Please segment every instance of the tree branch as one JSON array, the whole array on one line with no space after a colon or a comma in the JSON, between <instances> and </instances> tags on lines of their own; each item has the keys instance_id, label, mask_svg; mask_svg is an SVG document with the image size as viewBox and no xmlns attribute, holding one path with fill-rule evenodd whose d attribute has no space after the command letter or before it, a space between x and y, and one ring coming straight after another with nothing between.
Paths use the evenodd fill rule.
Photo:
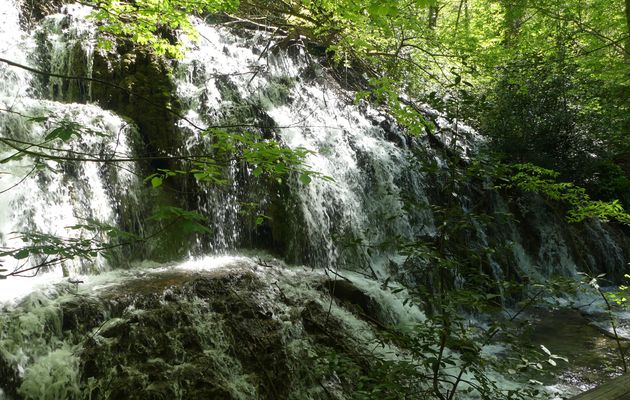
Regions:
<instances>
[{"instance_id":1,"label":"tree branch","mask_svg":"<svg viewBox=\"0 0 630 400\"><path fill-rule=\"evenodd\" d=\"M198 130L202 131L206 129L199 126L184 116L170 108L155 103L147 97L137 94L121 86L101 79L88 77L72 76L43 71L4 58L0 58L0 62L40 75L70 80L93 82L118 89L145 102L153 107L164 110L180 119L185 121Z\"/></svg>"}]
</instances>

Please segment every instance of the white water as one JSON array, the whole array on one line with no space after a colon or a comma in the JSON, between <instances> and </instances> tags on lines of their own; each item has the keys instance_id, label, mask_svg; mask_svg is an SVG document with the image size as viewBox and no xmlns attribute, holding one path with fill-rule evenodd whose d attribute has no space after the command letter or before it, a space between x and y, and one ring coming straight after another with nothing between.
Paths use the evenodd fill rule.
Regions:
<instances>
[{"instance_id":1,"label":"white water","mask_svg":"<svg viewBox=\"0 0 630 400\"><path fill-rule=\"evenodd\" d=\"M200 41L192 46L176 72L178 94L189 119L201 127L219 123L236 109L256 106L274 123L277 138L292 149L301 147L314 151L306 158L311 169L333 180L315 179L308 185L291 182L291 194L297 201L281 224L295 225L295 238L288 249L310 265L336 269L350 268L384 279L390 275L392 265L401 270L404 257L391 250L377 248L384 243L431 239L436 234L435 217L428 206L446 185L443 177L430 178L412 156L409 142L388 115L363 103L352 105L353 94L341 88L298 42L285 51L268 32L250 32L239 34L196 20L195 24L201 35ZM105 174L103 163L78 163L75 171L59 171L64 163L48 162L29 174L34 165L32 159L26 158L3 165L0 188L9 188L28 175L21 184L0 196L0 234L5 248L17 248L23 245L12 232L31 230L64 237L77 237L83 233L66 229L89 217L115 226L121 193L136 194L133 163L118 163ZM106 135L102 137L86 133L65 143L57 140L50 144L78 152L110 157L130 155L128 140L129 127L120 118L95 106L52 102L38 97L63 98L72 95L89 99L89 87L64 87L62 82L54 79L45 83L21 69L1 65L2 83L0 95L2 114L3 137L38 142L60 121L69 120ZM3 57L30 65L44 47L51 72L90 74L95 37L83 6L67 6L62 14L49 17L32 33L23 32L19 26L17 8L8 0L2 0L1 43L19 43L1 48ZM509 243L511 268L526 276L539 280L552 275L574 276L578 268L574 249L584 245L563 232L566 228L542 206L518 205L527 216L534 216L531 223L538 244L532 249L517 222L503 226L502 238L489 239L484 227L476 223L477 237L469 246L481 249ZM212 247L217 250L233 248L248 234L240 225L242 191L247 190L234 178L222 191L201 187L198 210L206 215L215 232ZM621 269L625 251L601 224L586 224L585 244L597 246L597 254L606 257L604 269ZM443 115L425 106L425 113L438 124L438 135L447 145L456 137L461 152L472 152L478 135L464 124L451 122ZM66 267L71 273L82 268L104 269L102 259L90 266L75 260ZM202 140L198 132L181 122L189 134L184 147L192 147ZM493 196L489 212L511 212L499 196ZM475 210L474 197L454 194L464 210ZM426 149L426 162L448 167L434 150ZM503 276L504 264L489 260L497 280ZM27 122L21 115L52 117L45 123ZM406 208L403 197L409 198L422 207ZM585 260L587 267L598 268L598 258ZM4 266L12 269L21 264L9 258ZM426 143L413 139L413 146L426 147ZM12 153L5 145L2 152L5 157ZM233 164L231 174L236 176L239 167ZM85 59L85 66L75 65ZM116 187L107 187L114 180Z\"/></svg>"},{"instance_id":2,"label":"white water","mask_svg":"<svg viewBox=\"0 0 630 400\"><path fill-rule=\"evenodd\" d=\"M188 52L183 64L188 74L182 74L178 85L181 97L193 108L192 116L206 115L205 125L221 122L216 116L221 116L230 105L223 102L218 80L228 80L234 85L243 101L260 104L277 125L280 139L291 148L305 148L312 151L306 161L313 170L335 181L316 179L308 185L296 185L295 189L304 223L304 234L310 241L311 262L317 266L356 267L358 263L371 264L380 276L386 276L384 269L387 259L381 258L381 264L367 254L367 246L378 244L391 237L400 236L407 239L419 234L430 234L434 231L432 215L427 211L421 215L419 223L412 224L400 199L401 190L400 181L405 180L407 190L420 202L427 202L421 175L409 174L409 153L385 138L385 132L376 124L387 118L365 104L361 108L348 103L353 94L342 90L337 84L327 78L324 71L310 60L303 48L297 48L295 56L289 56L285 50L276 51L274 39L264 32L259 32L245 38L234 35L225 29L208 26L198 21L196 25L202 39ZM275 97L275 79L280 77L289 83L286 95L290 104L283 104ZM361 247L355 248L350 261L347 250L344 258L335 236L360 243ZM315 78L303 78L309 67L315 65Z\"/></svg>"},{"instance_id":3,"label":"white water","mask_svg":"<svg viewBox=\"0 0 630 400\"><path fill-rule=\"evenodd\" d=\"M0 159L5 160L0 166L0 248L11 250L32 244L21 239L22 233L27 232L48 235L67 240L100 238L95 233L72 227L93 221L116 226L118 217L116 209L120 207L124 196L137 181L132 163L74 162L70 159L98 159L128 157L130 153L127 137L131 130L128 124L116 115L91 105L61 103L41 98L37 94L50 92L53 87L61 87L60 82L53 79L44 87L40 82L39 77L19 68L0 63L0 115L1 137L9 142L0 145ZM46 20L43 28L47 43L51 47L49 60L52 73L67 73L74 67L68 63L68 48L77 46L89 56L93 46L88 23L82 20L86 9L76 6L66 8L67 15L58 15ZM38 32L29 35L21 30L16 6L9 0L1 0L0 5L0 57L36 68L41 67L33 62L37 48L35 37ZM0 300L6 300L30 290L40 282L59 279L63 273L71 275L89 270L96 271L105 268L106 262L100 256L90 260L68 259L54 272L38 278L13 278L0 282ZM8 273L29 268L50 261L59 256L52 254L18 259L8 256L0 260ZM72 123L73 134L67 142L60 139L46 140L46 136L55 129ZM27 150L63 159L42 159L36 156L7 159L21 153L15 148L25 148L24 143L34 143ZM62 29L63 20L70 21L70 28ZM28 271L21 276L34 276L36 271Z\"/></svg>"},{"instance_id":4,"label":"white water","mask_svg":"<svg viewBox=\"0 0 630 400\"><path fill-rule=\"evenodd\" d=\"M276 41L268 31L248 32L238 35L227 29L195 21L202 38L192 45L178 72L178 90L184 104L190 107L189 116L202 126L217 124L235 108L247 108L256 103L275 124L277 136L287 147L313 150L306 160L313 170L334 180L315 179L308 185L292 183L292 193L298 200L297 209L281 223L301 223L302 235L309 239L306 248L298 248L308 264L322 267L357 269L384 280L391 273L390 266L403 261L396 252L377 248L382 243L429 239L436 234L435 217L427 206L447 183L445 177L432 179L419 167L419 161L433 163L444 168L449 167L436 151L426 149L425 160L414 159L402 132L386 114L363 103L353 105L354 93L345 90L327 75L326 70L311 58L300 43L294 43L286 50L276 46ZM575 277L578 270L585 267L595 270L618 270L624 266L624 245L599 223L585 223L588 235L566 234L566 223L552 213L539 201L531 205L524 203L517 206L530 221L524 222L532 228L524 231L519 220L502 225L501 237L490 240L482 225L476 223L477 237L470 247L484 248L507 245L511 253L509 267L533 280L544 280L550 276ZM438 125L438 135L447 145L457 139L457 147L465 159L475 148L480 136L464 124L450 121L436 111L424 105L424 113ZM493 195L488 213L508 213L513 211L500 196ZM478 212L475 197L455 193L464 210ZM585 256L575 252L594 245L598 254L581 261L575 258ZM496 279L502 278L505 265L490 260ZM407 210L403 197L411 198L415 204L426 206ZM225 94L226 81L239 97L236 103L233 94ZM427 147L426 143L413 139L413 147ZM238 214L239 207L234 204L228 214ZM232 231L232 241L237 241L237 231Z\"/></svg>"}]
</instances>

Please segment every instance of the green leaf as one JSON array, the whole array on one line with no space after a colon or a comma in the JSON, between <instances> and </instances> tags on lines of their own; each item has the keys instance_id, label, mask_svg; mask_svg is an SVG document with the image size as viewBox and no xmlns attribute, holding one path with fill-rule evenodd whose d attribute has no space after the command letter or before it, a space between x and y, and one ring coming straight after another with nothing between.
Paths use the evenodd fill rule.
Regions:
<instances>
[{"instance_id":1,"label":"green leaf","mask_svg":"<svg viewBox=\"0 0 630 400\"><path fill-rule=\"evenodd\" d=\"M156 188L161 186L163 182L163 178L159 176L154 176L151 180L151 184L153 188Z\"/></svg>"},{"instance_id":2,"label":"green leaf","mask_svg":"<svg viewBox=\"0 0 630 400\"><path fill-rule=\"evenodd\" d=\"M300 180L302 184L307 185L311 182L312 179L311 178L308 174L304 173L300 175Z\"/></svg>"},{"instance_id":3,"label":"green leaf","mask_svg":"<svg viewBox=\"0 0 630 400\"><path fill-rule=\"evenodd\" d=\"M13 257L19 260L20 259L25 259L29 257L30 253L30 249L26 248L24 249L22 249L13 254Z\"/></svg>"},{"instance_id":4,"label":"green leaf","mask_svg":"<svg viewBox=\"0 0 630 400\"><path fill-rule=\"evenodd\" d=\"M46 246L42 248L42 252L47 255L49 255L56 254L58 250L55 248L51 246Z\"/></svg>"},{"instance_id":5,"label":"green leaf","mask_svg":"<svg viewBox=\"0 0 630 400\"><path fill-rule=\"evenodd\" d=\"M45 141L48 141L56 139L60 139L63 141L67 141L74 135L79 136L78 132L73 129L68 125L64 125L54 129L45 137Z\"/></svg>"},{"instance_id":6,"label":"green leaf","mask_svg":"<svg viewBox=\"0 0 630 400\"><path fill-rule=\"evenodd\" d=\"M24 158L25 154L21 152L19 152L15 154L0 160L0 164L4 164L9 162L12 161L18 161Z\"/></svg>"}]
</instances>

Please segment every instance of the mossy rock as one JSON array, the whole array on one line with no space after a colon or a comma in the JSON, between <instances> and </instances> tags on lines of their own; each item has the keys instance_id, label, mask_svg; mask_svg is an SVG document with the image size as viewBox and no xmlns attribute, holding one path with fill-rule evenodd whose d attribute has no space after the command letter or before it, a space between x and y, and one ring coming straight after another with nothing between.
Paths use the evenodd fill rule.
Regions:
<instances>
[{"instance_id":1,"label":"mossy rock","mask_svg":"<svg viewBox=\"0 0 630 400\"><path fill-rule=\"evenodd\" d=\"M112 85L92 83L92 96L102 107L113 111L132 120L138 128L141 141L134 144L139 155L152 157L163 156L182 146L182 132L176 126L179 109L176 94L176 88L172 78L172 68L170 62L164 58L153 54L145 49L120 41L115 51L106 52L102 50L94 52L93 77L102 81L111 82ZM175 166L164 160L155 160L145 165L146 171L153 172L159 168L174 169Z\"/></svg>"},{"instance_id":2,"label":"mossy rock","mask_svg":"<svg viewBox=\"0 0 630 400\"><path fill-rule=\"evenodd\" d=\"M14 397L18 396L17 390L22 383L22 378L16 365L12 363L6 358L4 353L0 350L0 382L2 382L2 387L9 396Z\"/></svg>"},{"instance_id":3,"label":"mossy rock","mask_svg":"<svg viewBox=\"0 0 630 400\"><path fill-rule=\"evenodd\" d=\"M262 308L257 297L263 286L255 275L240 270L209 276L196 276L188 274L167 274L151 279L130 282L116 288L116 293L122 294L123 302L134 306L103 326L94 339L87 341L81 356L82 379L93 399L115 397L128 392L127 399L168 399L206 398L236 400L253 398L268 399L286 398L290 381L282 324Z\"/></svg>"},{"instance_id":4,"label":"mossy rock","mask_svg":"<svg viewBox=\"0 0 630 400\"><path fill-rule=\"evenodd\" d=\"M327 292L333 297L339 301L349 309L354 311L359 317L373 321L377 321L385 324L390 321L381 321L382 309L377 300L366 293L351 282L339 279L334 279L323 282L319 287L320 290Z\"/></svg>"},{"instance_id":5,"label":"mossy rock","mask_svg":"<svg viewBox=\"0 0 630 400\"><path fill-rule=\"evenodd\" d=\"M79 296L70 298L61 304L62 320L62 331L82 332L90 330L99 325L106 319L103 310L102 305L93 298L85 296Z\"/></svg>"},{"instance_id":6,"label":"mossy rock","mask_svg":"<svg viewBox=\"0 0 630 400\"><path fill-rule=\"evenodd\" d=\"M30 28L39 21L49 15L59 12L61 8L64 4L72 3L74 1L66 0L31 0L29 1L23 1L19 3L21 7L20 22L23 27Z\"/></svg>"}]
</instances>

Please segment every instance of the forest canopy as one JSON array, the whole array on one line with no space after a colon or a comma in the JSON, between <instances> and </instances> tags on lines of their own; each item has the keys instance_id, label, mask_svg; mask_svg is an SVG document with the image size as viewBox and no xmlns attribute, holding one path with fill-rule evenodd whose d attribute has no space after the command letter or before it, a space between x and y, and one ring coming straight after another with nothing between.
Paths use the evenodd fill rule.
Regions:
<instances>
[{"instance_id":1,"label":"forest canopy","mask_svg":"<svg viewBox=\"0 0 630 400\"><path fill-rule=\"evenodd\" d=\"M353 71L359 94L388 105L394 114L416 134L427 131L408 102L428 102L475 126L490 139L490 148L508 162L531 163L558 171L561 178L586 187L594 197L604 200L618 199L627 206L630 201L630 143L628 137L630 122L628 99L630 87L630 1L590 0L586 1L526 0L411 0L397 1L279 0L270 2L227 0L140 0L132 2L102 1L95 3L94 17L101 21L101 30L151 47L158 53L177 58L186 50L177 37L182 33L194 39L196 35L188 15L221 15L232 23L240 23L268 30L281 38L326 50L340 70Z\"/></svg>"}]
</instances>

